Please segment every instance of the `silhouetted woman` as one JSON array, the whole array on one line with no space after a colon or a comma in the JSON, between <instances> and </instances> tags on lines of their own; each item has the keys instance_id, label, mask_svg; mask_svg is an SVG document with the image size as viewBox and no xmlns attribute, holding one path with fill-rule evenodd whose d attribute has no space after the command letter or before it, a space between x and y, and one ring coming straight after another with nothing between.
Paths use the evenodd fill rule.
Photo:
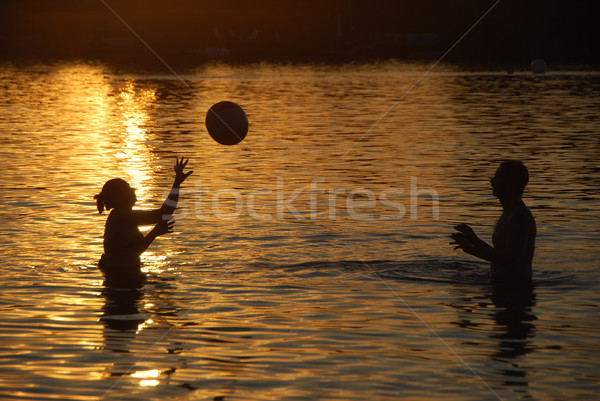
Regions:
<instances>
[{"instance_id":1,"label":"silhouetted woman","mask_svg":"<svg viewBox=\"0 0 600 401\"><path fill-rule=\"evenodd\" d=\"M105 277L105 284L111 286L135 287L143 281L144 277L141 271L140 255L145 251L157 236L172 232L173 222L169 220L178 203L180 186L192 172L183 173L188 161L182 158L176 161L175 169L175 179L170 193L160 209L144 211L132 209L137 200L134 189L131 188L127 182L119 178L109 180L104 185L100 194L93 196L96 200L99 213L112 209L106 221L104 236L104 253L100 259L99 266ZM154 228L145 236L139 231L138 226L155 224Z\"/></svg>"}]
</instances>

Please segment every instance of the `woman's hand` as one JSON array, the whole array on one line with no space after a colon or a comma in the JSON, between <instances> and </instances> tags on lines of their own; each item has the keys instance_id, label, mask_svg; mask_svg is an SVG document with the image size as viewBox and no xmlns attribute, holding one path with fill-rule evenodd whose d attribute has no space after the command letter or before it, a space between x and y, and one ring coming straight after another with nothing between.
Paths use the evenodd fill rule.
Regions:
<instances>
[{"instance_id":1,"label":"woman's hand","mask_svg":"<svg viewBox=\"0 0 600 401\"><path fill-rule=\"evenodd\" d=\"M189 159L184 160L183 156L181 159L182 160L176 159L176 164L174 168L175 174L175 181L174 186L178 186L182 184L185 180L187 177L193 173L193 171L190 171L186 173L183 171L187 164L189 160Z\"/></svg>"},{"instance_id":2,"label":"woman's hand","mask_svg":"<svg viewBox=\"0 0 600 401\"><path fill-rule=\"evenodd\" d=\"M157 223L154 229L156 236L159 236L167 233L171 233L173 232L174 222L173 220L162 220L161 222Z\"/></svg>"},{"instance_id":3,"label":"woman's hand","mask_svg":"<svg viewBox=\"0 0 600 401\"><path fill-rule=\"evenodd\" d=\"M173 232L174 221L170 220L170 215L167 220L162 220L156 224L153 228L144 238L139 250L140 254L144 252L150 245L154 240L157 237L164 234Z\"/></svg>"}]
</instances>

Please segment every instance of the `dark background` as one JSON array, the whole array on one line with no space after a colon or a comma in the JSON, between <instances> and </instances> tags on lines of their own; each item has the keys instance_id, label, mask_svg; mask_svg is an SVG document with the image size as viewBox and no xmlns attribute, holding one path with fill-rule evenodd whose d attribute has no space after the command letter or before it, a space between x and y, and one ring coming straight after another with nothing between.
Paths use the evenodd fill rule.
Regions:
<instances>
[{"instance_id":1,"label":"dark background","mask_svg":"<svg viewBox=\"0 0 600 401\"><path fill-rule=\"evenodd\" d=\"M490 0L298 0L204 0L105 0L167 63L194 65L208 60L221 59L238 62L265 60L276 61L344 61L389 58L416 60L436 59L446 52L495 2ZM594 64L600 61L598 0L502 0L448 56L445 60L470 64L502 63L513 65L526 65L535 58L544 58L551 64ZM120 63L158 64L158 60L100 0L0 0L0 59L12 61L85 58Z\"/></svg>"}]
</instances>

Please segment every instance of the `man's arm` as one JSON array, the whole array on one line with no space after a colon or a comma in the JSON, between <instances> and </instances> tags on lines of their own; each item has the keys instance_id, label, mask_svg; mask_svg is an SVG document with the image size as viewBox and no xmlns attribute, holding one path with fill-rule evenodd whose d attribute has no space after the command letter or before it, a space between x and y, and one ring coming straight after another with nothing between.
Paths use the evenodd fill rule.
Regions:
<instances>
[{"instance_id":1,"label":"man's arm","mask_svg":"<svg viewBox=\"0 0 600 401\"><path fill-rule=\"evenodd\" d=\"M490 262L496 259L497 256L494 247L479 238L468 224L460 224L454 227L458 232L452 234L451 238L455 240L449 244L456 245L454 249L463 249L463 251L479 258Z\"/></svg>"}]
</instances>

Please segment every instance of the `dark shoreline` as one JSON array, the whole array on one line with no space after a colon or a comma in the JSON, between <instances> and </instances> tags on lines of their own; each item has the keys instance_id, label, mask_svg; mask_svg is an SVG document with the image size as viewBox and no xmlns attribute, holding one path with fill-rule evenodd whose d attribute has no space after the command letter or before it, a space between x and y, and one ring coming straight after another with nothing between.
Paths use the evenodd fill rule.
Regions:
<instances>
[{"instance_id":1,"label":"dark shoreline","mask_svg":"<svg viewBox=\"0 0 600 401\"><path fill-rule=\"evenodd\" d=\"M195 61L193 60L172 62L164 58L167 67L158 59L141 62L133 60L105 60L97 58L84 58L80 57L64 58L28 58L23 57L12 59L0 59L0 68L4 66L11 66L24 70L43 65L49 65L59 67L63 65L88 65L94 67L104 67L108 70L116 73L169 74L184 75L190 73L196 73L204 68L209 68L221 65L235 67L245 67L263 64L274 66L342 66L377 64L409 64L421 65L428 68L438 61L434 59L418 59L377 58L354 60L322 60L318 61L310 60L255 60L239 61L223 59ZM479 64L443 61L437 64L436 70L447 68L463 72L486 72L497 72L501 74L532 74L529 61L522 64L496 63L483 63ZM589 64L575 63L564 63L556 65L549 63L547 74L559 72L600 72L600 63Z\"/></svg>"},{"instance_id":2,"label":"dark shoreline","mask_svg":"<svg viewBox=\"0 0 600 401\"><path fill-rule=\"evenodd\" d=\"M251 63L263 61L282 63L342 63L392 59L434 61L448 52L443 61L466 65L525 65L537 58L544 58L549 65L568 64L600 64L599 40L600 26L596 23L596 1L582 0L574 4L565 0L503 0L496 4L495 0L377 0L370 2L339 0L284 2L273 0L244 1L240 0L204 1L180 0L172 4L156 0L126 0L101 2L97 0L27 0L5 0L0 3L0 61L91 59L118 65L136 65L154 68L161 64L154 52L172 66L183 67L217 61L232 63ZM471 31L455 46L456 42L472 27ZM485 14L479 23L473 26Z\"/></svg>"}]
</instances>

